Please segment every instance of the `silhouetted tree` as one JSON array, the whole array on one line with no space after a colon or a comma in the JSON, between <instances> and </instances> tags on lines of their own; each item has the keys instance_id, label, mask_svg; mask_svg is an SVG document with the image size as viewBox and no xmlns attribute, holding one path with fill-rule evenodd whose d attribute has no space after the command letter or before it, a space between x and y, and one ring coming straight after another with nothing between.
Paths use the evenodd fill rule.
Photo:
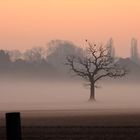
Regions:
<instances>
[{"instance_id":1,"label":"silhouetted tree","mask_svg":"<svg viewBox=\"0 0 140 140\"><path fill-rule=\"evenodd\" d=\"M9 49L7 52L9 55L11 61L13 62L19 59L22 59L22 53L18 50L13 50L9 51Z\"/></svg>"},{"instance_id":2,"label":"silhouetted tree","mask_svg":"<svg viewBox=\"0 0 140 140\"><path fill-rule=\"evenodd\" d=\"M25 60L21 59L18 59L13 62L14 70L16 72L22 71L26 71L27 67L27 62Z\"/></svg>"},{"instance_id":3,"label":"silhouetted tree","mask_svg":"<svg viewBox=\"0 0 140 140\"><path fill-rule=\"evenodd\" d=\"M54 66L58 70L63 73L65 70L66 72L65 66L64 68L65 60L66 56L73 54L74 55L81 56L83 52L83 50L72 43L72 42L60 40L51 40L53 41L49 42L47 46L48 46L48 52L47 61Z\"/></svg>"},{"instance_id":4,"label":"silhouetted tree","mask_svg":"<svg viewBox=\"0 0 140 140\"><path fill-rule=\"evenodd\" d=\"M44 52L45 54L44 49L43 47L35 47L31 49L26 51L24 54L24 59L29 62L38 62L42 61L43 58L44 60Z\"/></svg>"},{"instance_id":5,"label":"silhouetted tree","mask_svg":"<svg viewBox=\"0 0 140 140\"><path fill-rule=\"evenodd\" d=\"M95 93L96 83L100 80L106 77L108 77L115 78L124 76L127 73L124 67L123 69L114 59L111 55L109 48L102 45L98 45L94 44L91 43L86 40L88 47L86 54L81 57L75 56L73 55L67 56L66 60L67 60L66 66L67 64L73 72L77 75L88 81L90 86L90 101L94 101L95 99Z\"/></svg>"},{"instance_id":6,"label":"silhouetted tree","mask_svg":"<svg viewBox=\"0 0 140 140\"><path fill-rule=\"evenodd\" d=\"M3 71L5 72L11 69L9 69L11 65L11 63L10 58L8 52L7 54L4 50L0 50L0 71Z\"/></svg>"}]
</instances>

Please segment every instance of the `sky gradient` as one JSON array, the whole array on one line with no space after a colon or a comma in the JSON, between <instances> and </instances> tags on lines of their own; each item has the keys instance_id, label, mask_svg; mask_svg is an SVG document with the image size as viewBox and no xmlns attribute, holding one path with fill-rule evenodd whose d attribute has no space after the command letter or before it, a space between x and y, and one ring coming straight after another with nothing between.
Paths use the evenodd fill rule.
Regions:
<instances>
[{"instance_id":1,"label":"sky gradient","mask_svg":"<svg viewBox=\"0 0 140 140\"><path fill-rule=\"evenodd\" d=\"M105 43L111 36L114 40L114 44L116 51L119 56L128 56L130 51L130 43L132 36L140 40L140 0L0 0L0 49L18 49L23 51L27 49L31 48L35 46L45 46L50 40L55 39L71 40L76 44L80 46L85 46L84 41L86 39L92 41Z\"/></svg>"}]
</instances>

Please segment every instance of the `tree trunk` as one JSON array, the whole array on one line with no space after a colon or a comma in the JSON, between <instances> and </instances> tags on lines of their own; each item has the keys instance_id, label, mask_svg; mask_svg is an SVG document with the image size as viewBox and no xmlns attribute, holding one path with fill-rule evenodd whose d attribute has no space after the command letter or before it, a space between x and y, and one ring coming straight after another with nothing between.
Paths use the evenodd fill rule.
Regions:
<instances>
[{"instance_id":1,"label":"tree trunk","mask_svg":"<svg viewBox=\"0 0 140 140\"><path fill-rule=\"evenodd\" d=\"M91 84L90 89L90 97L89 101L95 101L95 85L93 84Z\"/></svg>"}]
</instances>

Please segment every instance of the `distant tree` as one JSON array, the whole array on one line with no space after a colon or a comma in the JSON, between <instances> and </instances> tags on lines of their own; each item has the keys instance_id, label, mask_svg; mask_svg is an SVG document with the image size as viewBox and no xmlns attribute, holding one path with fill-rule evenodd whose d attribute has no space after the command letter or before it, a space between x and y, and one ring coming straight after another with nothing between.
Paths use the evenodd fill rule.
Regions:
<instances>
[{"instance_id":1,"label":"distant tree","mask_svg":"<svg viewBox=\"0 0 140 140\"><path fill-rule=\"evenodd\" d=\"M2 50L0 50L0 71L1 71L5 72L10 70L11 63L9 55L6 51Z\"/></svg>"},{"instance_id":2,"label":"distant tree","mask_svg":"<svg viewBox=\"0 0 140 140\"><path fill-rule=\"evenodd\" d=\"M42 61L43 58L44 60L44 48L42 47L35 47L31 49L26 51L23 55L24 55L24 59L29 62L38 62Z\"/></svg>"},{"instance_id":3,"label":"distant tree","mask_svg":"<svg viewBox=\"0 0 140 140\"><path fill-rule=\"evenodd\" d=\"M10 50L12 51L7 51L7 52L9 55L11 61L13 62L17 60L22 58L22 53L18 50Z\"/></svg>"},{"instance_id":4,"label":"distant tree","mask_svg":"<svg viewBox=\"0 0 140 140\"><path fill-rule=\"evenodd\" d=\"M26 66L26 61L22 59L18 59L13 62L15 69L20 69L18 68L22 69L28 66Z\"/></svg>"},{"instance_id":5,"label":"distant tree","mask_svg":"<svg viewBox=\"0 0 140 140\"><path fill-rule=\"evenodd\" d=\"M48 51L47 61L55 67L62 72L63 71L65 71L64 65L65 63L65 59L67 55L71 55L71 54L79 56L81 56L83 52L83 50L72 43L72 42L60 40L51 40L53 41L49 42L47 46L48 46L48 50L47 53Z\"/></svg>"},{"instance_id":6,"label":"distant tree","mask_svg":"<svg viewBox=\"0 0 140 140\"><path fill-rule=\"evenodd\" d=\"M8 53L7 54L4 50L0 50L0 63L3 64L8 64L12 61L10 61L10 57Z\"/></svg>"},{"instance_id":7,"label":"distant tree","mask_svg":"<svg viewBox=\"0 0 140 140\"><path fill-rule=\"evenodd\" d=\"M68 65L73 72L77 75L81 77L85 80L89 82L90 88L90 101L95 101L95 93L96 83L100 80L106 77L116 78L119 77L126 75L127 71L118 64L111 55L110 51L109 49L111 48L102 45L98 45L94 44L91 43L86 40L88 47L86 54L81 57L73 55L69 55L66 59L67 61L66 65Z\"/></svg>"}]
</instances>

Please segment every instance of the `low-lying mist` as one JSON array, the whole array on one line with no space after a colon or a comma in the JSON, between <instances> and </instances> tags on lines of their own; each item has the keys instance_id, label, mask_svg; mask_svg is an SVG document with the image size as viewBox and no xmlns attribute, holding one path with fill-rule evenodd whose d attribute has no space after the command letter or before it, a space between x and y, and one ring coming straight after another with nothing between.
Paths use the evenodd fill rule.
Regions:
<instances>
[{"instance_id":1,"label":"low-lying mist","mask_svg":"<svg viewBox=\"0 0 140 140\"><path fill-rule=\"evenodd\" d=\"M96 99L97 101L93 103L89 103L88 101L89 97L89 87L86 87L83 81L65 80L32 80L14 79L16 80L11 79L9 80L5 79L1 79L0 84L0 109L1 111L8 110L52 110L75 109L110 109L139 109L140 107L140 88L139 84L135 83L127 83L123 82L119 83L119 81L115 82L116 81L108 83L104 82L100 83L100 88L96 89Z\"/></svg>"}]
</instances>

